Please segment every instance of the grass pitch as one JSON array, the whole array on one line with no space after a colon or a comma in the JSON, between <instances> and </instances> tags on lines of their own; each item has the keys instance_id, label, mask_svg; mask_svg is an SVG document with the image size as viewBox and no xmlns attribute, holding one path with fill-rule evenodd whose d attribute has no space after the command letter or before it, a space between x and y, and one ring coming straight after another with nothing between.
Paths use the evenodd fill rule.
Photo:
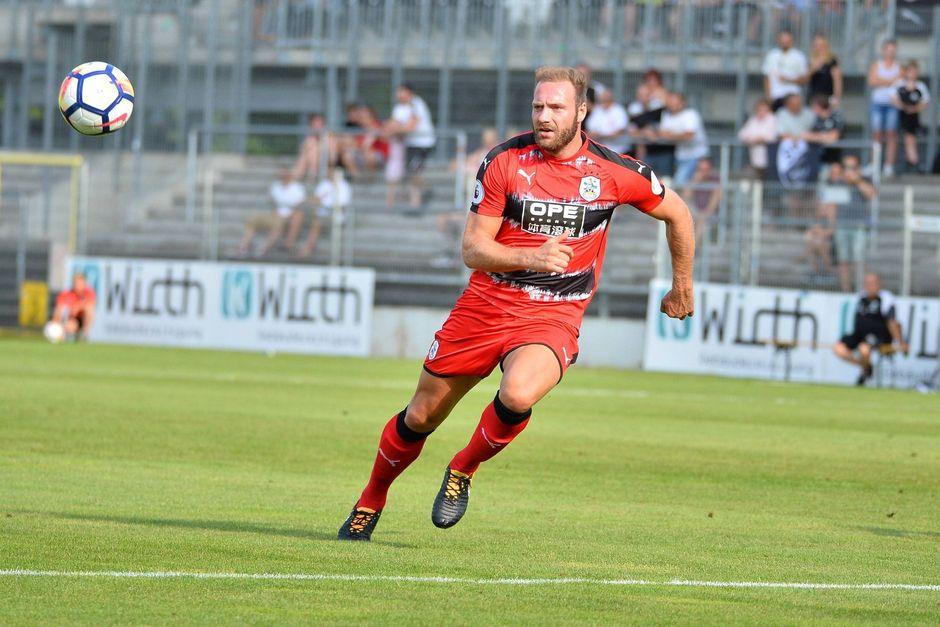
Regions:
<instances>
[{"instance_id":1,"label":"grass pitch","mask_svg":"<svg viewBox=\"0 0 940 627\"><path fill-rule=\"evenodd\" d=\"M339 544L334 536L366 480L382 425L410 396L421 364L411 361L337 359L87 345L53 346L33 340L0 340L0 570L271 573L499 578L673 579L761 582L940 584L940 400L907 392L864 390L573 368L560 387L536 408L530 427L504 452L483 466L476 477L469 513L455 529L433 528L428 514L445 464L466 441L497 384L494 378L480 384L429 441L422 456L395 485L372 544ZM427 623L431 624L685 622L935 622L940 616L940 591L760 589L608 585L590 582L531 585L375 580L269 580L34 577L0 575L0 623L106 622Z\"/></svg>"}]
</instances>

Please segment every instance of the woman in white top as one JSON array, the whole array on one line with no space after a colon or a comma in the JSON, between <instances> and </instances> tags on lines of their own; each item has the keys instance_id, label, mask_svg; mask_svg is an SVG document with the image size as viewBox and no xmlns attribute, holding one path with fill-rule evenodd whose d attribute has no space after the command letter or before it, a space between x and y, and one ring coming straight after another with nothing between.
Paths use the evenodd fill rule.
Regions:
<instances>
[{"instance_id":1,"label":"woman in white top","mask_svg":"<svg viewBox=\"0 0 940 627\"><path fill-rule=\"evenodd\" d=\"M755 105L753 114L739 131L738 138L749 148L750 165L755 178L762 179L768 166L768 144L775 142L778 138L776 118L772 111L771 101L762 98Z\"/></svg>"},{"instance_id":2,"label":"woman in white top","mask_svg":"<svg viewBox=\"0 0 940 627\"><path fill-rule=\"evenodd\" d=\"M896 90L895 85L901 76L901 67L896 58L897 46L895 40L886 40L882 46L882 57L871 65L868 74L868 84L871 90L870 116L874 143L885 143L884 177L888 178L893 176L896 157L898 140L897 133L899 121L898 110L891 101Z\"/></svg>"}]
</instances>

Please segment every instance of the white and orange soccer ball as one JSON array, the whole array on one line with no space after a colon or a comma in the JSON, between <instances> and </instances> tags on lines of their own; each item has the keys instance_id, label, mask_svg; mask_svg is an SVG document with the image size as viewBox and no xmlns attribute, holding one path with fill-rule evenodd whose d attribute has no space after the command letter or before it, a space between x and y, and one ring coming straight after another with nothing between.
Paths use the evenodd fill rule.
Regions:
<instances>
[{"instance_id":1,"label":"white and orange soccer ball","mask_svg":"<svg viewBox=\"0 0 940 627\"><path fill-rule=\"evenodd\" d=\"M58 103L61 114L73 129L85 135L99 135L114 132L125 126L132 114L135 96L133 87L126 75L118 68L105 62L95 61L81 64L68 73L60 87Z\"/></svg>"}]
</instances>

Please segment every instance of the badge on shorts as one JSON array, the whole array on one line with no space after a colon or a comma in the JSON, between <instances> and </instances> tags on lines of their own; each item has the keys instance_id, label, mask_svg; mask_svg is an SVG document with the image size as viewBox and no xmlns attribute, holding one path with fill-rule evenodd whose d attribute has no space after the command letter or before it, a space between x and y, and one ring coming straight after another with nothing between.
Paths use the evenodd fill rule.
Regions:
<instances>
[{"instance_id":1,"label":"badge on shorts","mask_svg":"<svg viewBox=\"0 0 940 627\"><path fill-rule=\"evenodd\" d=\"M428 360L432 360L436 357L439 347L439 342L435 339L432 343L429 349L428 354Z\"/></svg>"},{"instance_id":2,"label":"badge on shorts","mask_svg":"<svg viewBox=\"0 0 940 627\"><path fill-rule=\"evenodd\" d=\"M600 181L598 177L592 176L586 176L581 179L579 190L580 196L586 201L591 202L597 199L600 194Z\"/></svg>"}]
</instances>

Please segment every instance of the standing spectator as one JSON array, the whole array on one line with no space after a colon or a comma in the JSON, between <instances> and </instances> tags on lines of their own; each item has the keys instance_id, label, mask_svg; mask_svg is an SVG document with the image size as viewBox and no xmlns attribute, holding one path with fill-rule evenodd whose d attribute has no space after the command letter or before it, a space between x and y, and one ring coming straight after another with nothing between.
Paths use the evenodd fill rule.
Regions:
<instances>
[{"instance_id":1,"label":"standing spectator","mask_svg":"<svg viewBox=\"0 0 940 627\"><path fill-rule=\"evenodd\" d=\"M825 96L833 107L840 107L843 91L843 75L837 57L833 54L829 40L820 34L813 38L808 73L806 77L808 84L807 102L811 103L816 96Z\"/></svg>"},{"instance_id":2,"label":"standing spectator","mask_svg":"<svg viewBox=\"0 0 940 627\"><path fill-rule=\"evenodd\" d=\"M617 153L626 153L629 147L627 129L629 122L626 110L620 103L615 102L612 90L605 90L600 93L598 101L586 123L586 130L591 137L597 141L606 145Z\"/></svg>"},{"instance_id":3,"label":"standing spectator","mask_svg":"<svg viewBox=\"0 0 940 627\"><path fill-rule=\"evenodd\" d=\"M776 123L778 135L780 139L795 141L801 141L805 134L811 129L815 119L812 113L804 107L802 97L798 94L791 94L785 98L784 106L776 112Z\"/></svg>"},{"instance_id":4,"label":"standing spectator","mask_svg":"<svg viewBox=\"0 0 940 627\"><path fill-rule=\"evenodd\" d=\"M793 47L793 34L786 30L781 30L777 36L778 46L767 53L762 66L765 94L772 102L772 108L775 112L782 107L787 97L792 94L801 95L802 91L802 86L807 80L808 63L804 54Z\"/></svg>"},{"instance_id":5,"label":"standing spectator","mask_svg":"<svg viewBox=\"0 0 940 627\"><path fill-rule=\"evenodd\" d=\"M882 57L871 65L868 74L868 84L871 89L870 117L874 143L885 143L885 154L883 174L885 178L893 177L897 150L897 136L899 113L892 101L896 90L895 86L901 76L901 69L896 59L897 47L895 40L886 40L882 46Z\"/></svg>"},{"instance_id":6,"label":"standing spectator","mask_svg":"<svg viewBox=\"0 0 940 627\"><path fill-rule=\"evenodd\" d=\"M812 109L815 119L809 131L803 133L803 139L820 149L819 160L824 164L832 164L841 161L841 150L830 146L840 140L844 129L844 123L840 112L832 107L827 96L821 94L814 97L812 104Z\"/></svg>"},{"instance_id":7,"label":"standing spectator","mask_svg":"<svg viewBox=\"0 0 940 627\"><path fill-rule=\"evenodd\" d=\"M54 311L52 317L53 321L62 324L67 338L72 340L87 339L94 321L96 298L94 290L88 285L84 274L77 272L72 277L72 287L59 293L57 297Z\"/></svg>"},{"instance_id":8,"label":"standing spectator","mask_svg":"<svg viewBox=\"0 0 940 627\"><path fill-rule=\"evenodd\" d=\"M768 163L768 145L776 142L778 137L777 126L777 120L772 111L770 100L762 99L755 104L754 112L738 133L738 139L748 146L750 166L754 177L758 179L764 179Z\"/></svg>"},{"instance_id":9,"label":"standing spectator","mask_svg":"<svg viewBox=\"0 0 940 627\"><path fill-rule=\"evenodd\" d=\"M709 152L707 138L702 118L698 111L688 106L684 94L670 93L667 99L665 112L662 117L657 137L661 140L675 143L676 166L673 184L677 187L682 187L692 178L699 160L707 156Z\"/></svg>"},{"instance_id":10,"label":"standing spectator","mask_svg":"<svg viewBox=\"0 0 940 627\"><path fill-rule=\"evenodd\" d=\"M848 292L852 290L852 279L855 267L863 261L865 249L867 245L867 231L871 224L870 202L877 192L869 180L862 178L859 158L853 155L848 155L843 159L844 181L849 193L837 204L836 227L834 241L838 264L841 291Z\"/></svg>"},{"instance_id":11,"label":"standing spectator","mask_svg":"<svg viewBox=\"0 0 940 627\"><path fill-rule=\"evenodd\" d=\"M649 107L653 110L665 107L667 97L669 93L664 84L662 74L654 68L650 68L645 71L642 77L642 83L649 89Z\"/></svg>"},{"instance_id":12,"label":"standing spectator","mask_svg":"<svg viewBox=\"0 0 940 627\"><path fill-rule=\"evenodd\" d=\"M237 250L239 256L249 255L255 235L261 232L267 232L267 237L257 256L264 256L275 246L287 227L285 245L288 249L293 248L303 222L303 204L307 198L303 185L295 179L291 170L286 169L281 172L280 179L270 185L269 194L274 208L271 212L252 216L246 221L244 237Z\"/></svg>"},{"instance_id":13,"label":"standing spectator","mask_svg":"<svg viewBox=\"0 0 940 627\"><path fill-rule=\"evenodd\" d=\"M710 159L706 157L699 160L694 173L689 183L680 193L691 210L694 220L696 241L701 242L710 223L715 218L720 203L722 191L720 184L720 178L714 168Z\"/></svg>"},{"instance_id":14,"label":"standing spectator","mask_svg":"<svg viewBox=\"0 0 940 627\"><path fill-rule=\"evenodd\" d=\"M344 211L350 204L352 200L352 190L345 178L344 170L339 167L330 167L327 177L318 184L314 191L311 212L311 224L306 241L298 253L299 258L310 258L313 254L326 224L328 228L335 224L342 224L344 220Z\"/></svg>"},{"instance_id":15,"label":"standing spectator","mask_svg":"<svg viewBox=\"0 0 940 627\"><path fill-rule=\"evenodd\" d=\"M842 163L834 163L830 167L825 180L818 187L818 194L815 220L805 234L805 256L810 262L814 277L830 274L832 268L832 255L834 247L834 237L837 213L837 203L844 203L849 201L850 197L845 183Z\"/></svg>"},{"instance_id":16,"label":"standing spectator","mask_svg":"<svg viewBox=\"0 0 940 627\"><path fill-rule=\"evenodd\" d=\"M386 126L387 132L402 138L405 151L404 158L404 170L409 182L409 204L411 212L420 212L427 199L428 189L422 175L426 160L435 144L435 131L429 108L423 99L416 94L412 86L404 84L398 87L396 94L397 103L393 108L391 118ZM393 190L390 198L394 198ZM391 184L397 186L397 181Z\"/></svg>"},{"instance_id":17,"label":"standing spectator","mask_svg":"<svg viewBox=\"0 0 940 627\"><path fill-rule=\"evenodd\" d=\"M315 180L319 177L319 169L321 153L321 146L325 133L325 119L320 113L312 113L308 119L308 134L301 144L298 155L292 170L292 176L296 181Z\"/></svg>"},{"instance_id":18,"label":"standing spectator","mask_svg":"<svg viewBox=\"0 0 940 627\"><path fill-rule=\"evenodd\" d=\"M919 115L927 106L930 100L929 91L924 82L919 79L919 66L916 60L910 60L904 65L903 78L896 85L896 91L893 97L893 103L899 111L899 126L902 133L906 160L908 168L915 171L919 171L919 156L917 142L917 137L921 129Z\"/></svg>"},{"instance_id":19,"label":"standing spectator","mask_svg":"<svg viewBox=\"0 0 940 627\"><path fill-rule=\"evenodd\" d=\"M654 171L664 172L671 172L673 168L673 151L672 146L646 142L650 140L655 140L655 132L661 120L665 108L662 103L654 102L651 97L652 91L646 83L641 83L637 86L636 99L629 106L627 110L629 118L628 133L634 144L634 154L638 159L646 161Z\"/></svg>"}]
</instances>

